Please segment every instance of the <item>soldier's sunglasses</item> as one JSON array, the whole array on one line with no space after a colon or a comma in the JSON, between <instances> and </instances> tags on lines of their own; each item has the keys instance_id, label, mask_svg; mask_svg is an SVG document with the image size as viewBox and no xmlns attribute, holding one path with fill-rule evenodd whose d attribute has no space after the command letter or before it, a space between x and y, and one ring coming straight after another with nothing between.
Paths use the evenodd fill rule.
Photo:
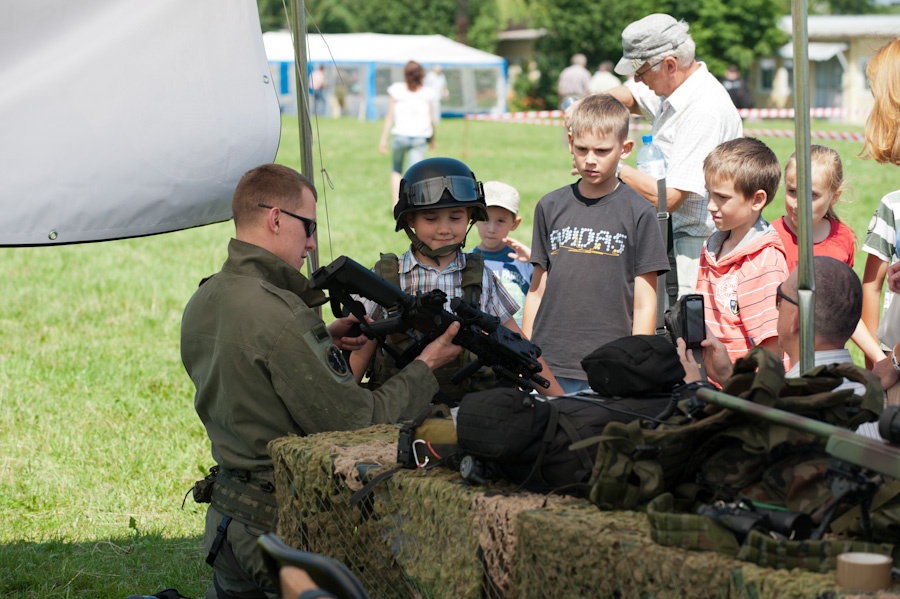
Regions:
<instances>
[{"instance_id":1,"label":"soldier's sunglasses","mask_svg":"<svg viewBox=\"0 0 900 599\"><path fill-rule=\"evenodd\" d=\"M305 233L308 238L313 236L317 227L317 223L315 220L309 219L286 210L282 208L277 208L283 213L299 220L304 224ZM272 209L277 207L262 203L258 203L259 208Z\"/></svg>"}]
</instances>

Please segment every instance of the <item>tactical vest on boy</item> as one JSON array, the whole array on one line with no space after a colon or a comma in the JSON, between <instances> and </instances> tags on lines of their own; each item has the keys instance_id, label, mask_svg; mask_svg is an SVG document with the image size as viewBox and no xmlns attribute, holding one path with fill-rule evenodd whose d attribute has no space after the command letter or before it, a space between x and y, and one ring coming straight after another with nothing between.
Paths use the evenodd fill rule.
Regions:
<instances>
[{"instance_id":1,"label":"tactical vest on boy","mask_svg":"<svg viewBox=\"0 0 900 599\"><path fill-rule=\"evenodd\" d=\"M434 372L440 386L440 391L453 401L458 401L468 392L492 388L497 385L496 375L489 369L483 367L470 377L458 383L454 383L450 380L456 372L476 358L469 351L463 351L458 358ZM477 253L467 253L465 266L462 272L462 298L480 306L484 268L483 254ZM367 369L368 379L367 388L376 389L401 370L380 343ZM394 254L382 254L374 269L375 273L400 288L399 258ZM405 332L390 334L384 343L401 353L411 344L410 336ZM445 306L445 310L450 310L449 306Z\"/></svg>"}]
</instances>

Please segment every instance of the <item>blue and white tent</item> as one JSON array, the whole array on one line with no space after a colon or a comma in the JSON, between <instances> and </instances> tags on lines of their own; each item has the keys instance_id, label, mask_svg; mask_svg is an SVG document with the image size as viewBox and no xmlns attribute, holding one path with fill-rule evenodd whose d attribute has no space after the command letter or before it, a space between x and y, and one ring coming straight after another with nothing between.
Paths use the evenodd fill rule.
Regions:
<instances>
[{"instance_id":1,"label":"blue and white tent","mask_svg":"<svg viewBox=\"0 0 900 599\"><path fill-rule=\"evenodd\" d=\"M326 67L328 114L332 116L342 115L372 120L384 117L387 104L386 90L391 83L403 80L403 67L410 59L419 62L426 70L435 65L441 65L446 76L449 97L442 102L442 115L449 116L476 113L500 114L506 111L507 66L504 58L465 45L439 35L394 35L372 33L328 34L307 36L309 72L320 64ZM293 43L289 31L264 33L263 40L283 112L296 113L296 105Z\"/></svg>"}]
</instances>

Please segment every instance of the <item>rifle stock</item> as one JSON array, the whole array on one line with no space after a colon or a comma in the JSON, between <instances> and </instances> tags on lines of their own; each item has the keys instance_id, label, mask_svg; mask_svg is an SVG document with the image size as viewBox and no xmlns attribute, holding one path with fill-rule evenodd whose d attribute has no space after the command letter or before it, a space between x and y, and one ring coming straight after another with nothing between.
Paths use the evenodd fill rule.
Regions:
<instances>
[{"instance_id":1,"label":"rifle stock","mask_svg":"<svg viewBox=\"0 0 900 599\"><path fill-rule=\"evenodd\" d=\"M400 307L401 302L409 301L410 296L396 286L377 275L346 256L341 256L328 265L319 268L310 277L310 287L323 290L339 290L351 295L360 295L377 303L385 308Z\"/></svg>"},{"instance_id":2,"label":"rifle stock","mask_svg":"<svg viewBox=\"0 0 900 599\"><path fill-rule=\"evenodd\" d=\"M698 389L697 396L702 400L738 412L763 419L826 439L825 451L834 458L874 471L886 476L900 479L900 448L883 441L869 439L846 429L786 411L757 404L722 392L709 389Z\"/></svg>"},{"instance_id":3,"label":"rifle stock","mask_svg":"<svg viewBox=\"0 0 900 599\"><path fill-rule=\"evenodd\" d=\"M400 356L405 360L414 359L426 345L439 336L454 322L460 322L461 328L454 341L477 357L476 363L492 368L499 378L509 380L521 388L531 390L537 385L548 388L550 383L538 373L543 369L539 361L540 348L500 324L498 319L457 298L451 300L452 313L444 309L446 295L439 290L412 296L346 256L341 256L333 262L316 270L310 277L310 288L329 291L335 316L340 316L339 305L345 305L360 321L360 328L369 338L383 340L387 334L413 329L419 333L418 341ZM361 304L353 299L354 294L378 303L388 311L388 318L367 324ZM472 368L464 367L458 374L468 375L478 369L474 362Z\"/></svg>"}]
</instances>

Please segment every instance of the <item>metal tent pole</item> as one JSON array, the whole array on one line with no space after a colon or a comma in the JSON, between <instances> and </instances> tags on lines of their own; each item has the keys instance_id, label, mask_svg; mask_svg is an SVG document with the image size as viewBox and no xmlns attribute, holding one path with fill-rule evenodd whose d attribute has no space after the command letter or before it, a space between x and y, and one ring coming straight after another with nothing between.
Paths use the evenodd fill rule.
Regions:
<instances>
[{"instance_id":1,"label":"metal tent pole","mask_svg":"<svg viewBox=\"0 0 900 599\"><path fill-rule=\"evenodd\" d=\"M310 120L308 78L307 31L305 5L304 0L292 0L291 27L293 31L295 66L297 108L300 148L300 172L315 183L313 168L312 133ZM317 250L307 253L307 271L309 275L318 268Z\"/></svg>"},{"instance_id":2,"label":"metal tent pole","mask_svg":"<svg viewBox=\"0 0 900 599\"><path fill-rule=\"evenodd\" d=\"M810 119L807 8L807 0L792 0L792 13L794 81L795 138L798 214L798 250L799 254L798 271L798 297L800 320L800 372L806 372L814 366L815 277L813 268L810 159Z\"/></svg>"}]
</instances>

